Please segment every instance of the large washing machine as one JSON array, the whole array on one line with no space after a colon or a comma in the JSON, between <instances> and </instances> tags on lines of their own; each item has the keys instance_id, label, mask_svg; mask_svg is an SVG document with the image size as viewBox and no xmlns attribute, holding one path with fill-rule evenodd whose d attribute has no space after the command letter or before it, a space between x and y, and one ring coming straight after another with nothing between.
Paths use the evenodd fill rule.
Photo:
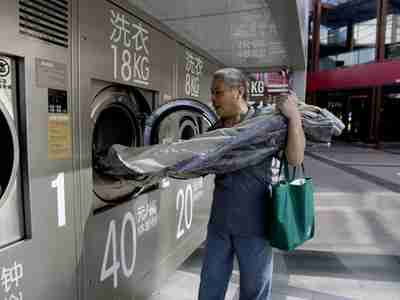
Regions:
<instances>
[{"instance_id":1,"label":"large washing machine","mask_svg":"<svg viewBox=\"0 0 400 300\"><path fill-rule=\"evenodd\" d=\"M218 67L173 36L125 1L88 0L79 2L79 32L78 65L79 75L77 79L79 114L78 122L79 138L80 205L78 214L80 221L78 264L82 280L84 299L136 299L145 299L199 247L205 239L214 183L212 176L188 180L173 178L163 178L156 182L147 183L146 178L129 178L104 176L98 168L98 161L114 143L132 147L144 147L159 143L167 143L190 138L207 130L216 120L216 116L209 106L209 90L213 73ZM120 24L131 24L129 30L123 31ZM139 185L146 189L138 189L137 181L141 181Z\"/></svg>"},{"instance_id":2,"label":"large washing machine","mask_svg":"<svg viewBox=\"0 0 400 300\"><path fill-rule=\"evenodd\" d=\"M216 114L205 104L196 100L184 99L175 100L159 106L153 92L121 85L107 84L98 81L92 86L97 88L91 104L92 138L92 182L93 192L92 213L86 224L84 243L86 274L90 279L87 283L85 296L89 299L108 299L112 297L133 297L140 299L148 297L159 285L198 245L204 238L204 226L208 220L210 205L209 199L213 188L212 178L208 177L190 180L181 180L170 178L164 178L157 184L149 186L138 195L134 185L129 179L104 177L96 168L96 158L109 150L110 145L119 144L132 147L147 146L159 143L167 143L190 138L207 130L216 120Z\"/></svg>"},{"instance_id":3,"label":"large washing machine","mask_svg":"<svg viewBox=\"0 0 400 300\"><path fill-rule=\"evenodd\" d=\"M25 233L24 222L23 191L21 183L21 167L23 163L20 158L20 154L19 139L21 135L19 133L19 108L17 104L16 85L16 68L15 61L8 57L0 56L0 114L1 148L0 152L2 160L0 176L0 248L9 245L23 238Z\"/></svg>"},{"instance_id":4,"label":"large washing machine","mask_svg":"<svg viewBox=\"0 0 400 300\"><path fill-rule=\"evenodd\" d=\"M198 54L194 55L196 49L188 44L182 44L177 36L134 8L126 0L37 0L1 0L0 5L0 27L7 30L0 30L0 119L2 166L0 173L0 267L1 277L0 298L5 300L42 299L145 299L201 244L205 236L213 186L211 177L188 180L165 178L138 193L129 178L105 178L96 168L97 160L113 144L137 147L189 138L206 130L215 120L215 115L202 101L208 98L211 75L218 66ZM183 99L176 101L170 99L187 96L198 101Z\"/></svg>"}]
</instances>

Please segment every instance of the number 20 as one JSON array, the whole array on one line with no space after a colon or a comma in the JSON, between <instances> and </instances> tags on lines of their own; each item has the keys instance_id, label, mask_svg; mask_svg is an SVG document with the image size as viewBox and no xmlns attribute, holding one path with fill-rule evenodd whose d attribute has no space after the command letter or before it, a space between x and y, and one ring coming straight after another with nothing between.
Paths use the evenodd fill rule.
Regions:
<instances>
[{"instance_id":1,"label":"number 20","mask_svg":"<svg viewBox=\"0 0 400 300\"><path fill-rule=\"evenodd\" d=\"M176 200L176 209L178 212L178 224L176 237L179 239L183 236L185 232L189 230L192 224L193 214L193 191L191 185L187 185L184 193L184 189L179 189Z\"/></svg>"}]
</instances>

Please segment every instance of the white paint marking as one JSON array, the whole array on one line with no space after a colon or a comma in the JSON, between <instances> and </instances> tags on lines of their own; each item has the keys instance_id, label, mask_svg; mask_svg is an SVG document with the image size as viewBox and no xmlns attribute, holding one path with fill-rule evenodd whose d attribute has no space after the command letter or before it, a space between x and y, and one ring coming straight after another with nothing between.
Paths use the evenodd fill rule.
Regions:
<instances>
[{"instance_id":1,"label":"white paint marking","mask_svg":"<svg viewBox=\"0 0 400 300\"><path fill-rule=\"evenodd\" d=\"M62 172L58 174L57 178L53 181L51 183L52 188L56 188L57 190L57 208L58 222L58 226L61 227L66 225L66 217L65 198L64 177L64 173Z\"/></svg>"}]
</instances>

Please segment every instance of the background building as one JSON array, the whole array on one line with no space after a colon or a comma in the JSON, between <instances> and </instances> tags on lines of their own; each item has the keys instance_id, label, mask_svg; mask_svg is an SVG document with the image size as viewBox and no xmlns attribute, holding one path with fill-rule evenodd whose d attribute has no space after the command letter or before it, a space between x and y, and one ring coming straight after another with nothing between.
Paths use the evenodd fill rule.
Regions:
<instances>
[{"instance_id":1,"label":"background building","mask_svg":"<svg viewBox=\"0 0 400 300\"><path fill-rule=\"evenodd\" d=\"M341 138L350 141L377 142L400 141L400 132L397 128L397 118L400 111L400 0L315 0L312 4L309 31L309 51L307 93L307 102L329 109L342 119L347 128Z\"/></svg>"}]
</instances>

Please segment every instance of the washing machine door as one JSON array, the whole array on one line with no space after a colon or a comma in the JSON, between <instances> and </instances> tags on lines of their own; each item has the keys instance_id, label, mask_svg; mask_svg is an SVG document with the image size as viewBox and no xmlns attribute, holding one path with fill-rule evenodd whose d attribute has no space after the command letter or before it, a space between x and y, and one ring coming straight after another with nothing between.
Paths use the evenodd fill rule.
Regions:
<instances>
[{"instance_id":1,"label":"washing machine door","mask_svg":"<svg viewBox=\"0 0 400 300\"><path fill-rule=\"evenodd\" d=\"M146 121L144 133L144 144L147 145L167 143L182 140L187 140L199 134L206 132L217 120L217 115L212 111L210 107L203 103L195 100L185 99L177 99L163 105L154 112Z\"/></svg>"},{"instance_id":2,"label":"washing machine door","mask_svg":"<svg viewBox=\"0 0 400 300\"><path fill-rule=\"evenodd\" d=\"M17 132L13 118L7 109L11 109L11 104L7 98L2 94L0 89L0 117L1 145L0 152L2 164L0 175L0 208L4 204L16 187L19 165L19 149Z\"/></svg>"},{"instance_id":3,"label":"washing machine door","mask_svg":"<svg viewBox=\"0 0 400 300\"><path fill-rule=\"evenodd\" d=\"M116 203L125 201L135 190L135 185L130 181L103 175L98 169L98 160L106 156L110 147L115 144L119 144L129 147L137 147L142 146L142 128L141 121L142 117L139 102L131 92L127 88L119 86L111 86L101 91L95 98L92 104L91 110L92 132L92 160L93 182L93 191L97 198L103 202ZM97 209L103 205L97 202L93 205Z\"/></svg>"}]
</instances>

